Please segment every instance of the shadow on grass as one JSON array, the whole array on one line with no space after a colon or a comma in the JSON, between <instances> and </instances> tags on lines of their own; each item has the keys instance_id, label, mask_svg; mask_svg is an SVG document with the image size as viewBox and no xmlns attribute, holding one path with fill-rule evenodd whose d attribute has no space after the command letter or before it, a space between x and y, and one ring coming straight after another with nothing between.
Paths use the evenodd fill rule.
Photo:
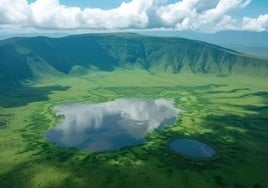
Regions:
<instances>
[{"instance_id":1,"label":"shadow on grass","mask_svg":"<svg viewBox=\"0 0 268 188\"><path fill-rule=\"evenodd\" d=\"M196 177L191 177L198 172L199 178L207 180L206 184L215 187L265 187L266 183L259 180L258 176L265 176L265 166L261 167L262 163L258 163L258 160L263 161L267 158L268 152L266 148L267 134L267 128L266 124L267 120L266 111L245 104L244 109L254 109L254 113L246 116L233 114L211 115L205 117L201 126L206 126L212 129L212 133L190 135L190 137L205 141L214 146L217 151L217 155L213 158L209 160L193 159L170 152L167 146L168 140L180 136L176 133L169 132L168 128L160 129L155 132L153 136L148 138L154 143L154 146L148 146L142 145L134 147L127 147L116 152L98 153L82 153L75 149L65 149L56 147L52 144L39 141L42 136L41 134L37 135L34 125L43 119L44 123L43 129L45 130L46 121L45 117L34 117L32 121L26 129L31 129L21 134L30 145L25 152L30 152L34 153L31 157L11 170L4 174L0 175L0 181L3 187L31 187L31 181L25 181L25 179L30 180L39 174L42 174L42 170L34 167L40 165L48 169L56 169L59 174L55 174L62 179L55 180L52 175L48 177L47 181L40 179L40 185L47 187L88 187L92 184L92 187L139 187L143 186L160 187L175 187L179 184L186 187L199 187L193 183ZM253 174L247 171L247 166L253 165L261 168ZM249 183L244 181L244 174L251 176L256 177L256 180ZM232 173L232 168L240 168L242 170ZM135 163L140 160L143 163ZM61 176L62 171L65 175ZM168 182L168 184L162 184Z\"/></svg>"},{"instance_id":2,"label":"shadow on grass","mask_svg":"<svg viewBox=\"0 0 268 188\"><path fill-rule=\"evenodd\" d=\"M0 100L0 107L10 108L24 106L28 104L33 102L44 101L49 100L48 95L53 93L55 91L65 91L69 89L70 88L69 86L65 86L55 85L56 86L36 87L23 87L15 89L6 94L1 95Z\"/></svg>"},{"instance_id":3,"label":"shadow on grass","mask_svg":"<svg viewBox=\"0 0 268 188\"><path fill-rule=\"evenodd\" d=\"M206 181L207 187L252 187L256 188L267 187L267 182L261 180L266 180L267 168L262 164L267 164L268 153L266 144L268 139L267 131L268 131L267 123L268 121L267 106L242 105L236 106L252 113L245 115L232 114L222 110L222 114L218 112L202 117L202 121L199 126L205 127L213 131L202 134L194 133L188 137L207 142L216 149L217 153L215 157L209 160L204 160L188 158L174 153L169 150L167 145L170 140L177 137L186 137L179 132L171 132L168 128L160 129L154 132L152 136L147 137L152 144L147 146L143 145L132 147L127 147L117 152L99 153L85 153L72 149L64 149L55 147L53 144L42 141L44 131L48 128L48 119L43 114L36 114L32 116L25 128L19 131L24 140L28 144L23 152L32 154L28 159L14 167L9 171L0 175L0 183L1 187L33 187L32 179L43 173L46 169L55 169L56 174L49 174L46 172L45 177L36 179L41 182L39 185L45 187L164 187L178 187L179 184L183 187L200 187L197 180ZM265 104L266 95L260 94L263 99L263 104ZM249 171L250 167L259 169L255 171ZM245 180L249 176L256 180ZM129 91L125 91L124 95L130 95ZM46 93L55 92L55 88ZM193 107L197 108L196 103ZM237 92L233 90L230 92Z\"/></svg>"}]
</instances>

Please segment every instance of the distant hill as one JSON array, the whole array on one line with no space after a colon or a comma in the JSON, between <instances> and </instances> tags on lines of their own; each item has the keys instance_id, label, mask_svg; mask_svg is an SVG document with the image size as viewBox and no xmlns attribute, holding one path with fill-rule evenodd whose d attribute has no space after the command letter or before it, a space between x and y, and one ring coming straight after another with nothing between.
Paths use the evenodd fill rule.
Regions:
<instances>
[{"instance_id":1,"label":"distant hill","mask_svg":"<svg viewBox=\"0 0 268 188\"><path fill-rule=\"evenodd\" d=\"M268 59L268 31L261 32L241 31L232 31L221 31L214 33L203 33L191 31L141 31L140 33L151 36L167 36L187 38L193 40L198 40L226 47L231 49L236 50L259 57Z\"/></svg>"},{"instance_id":2,"label":"distant hill","mask_svg":"<svg viewBox=\"0 0 268 188\"><path fill-rule=\"evenodd\" d=\"M57 77L65 75L80 75L93 68L103 71L112 71L118 68L123 68L127 69L138 68L147 70L151 72L158 71L164 71L177 74L183 71L189 71L196 74L211 74L216 76L245 75L257 77L267 77L268 60L257 59L235 51L203 42L173 37L152 37L129 33L122 33L120 34L92 34L76 35L60 38L35 37L13 38L0 41L0 91L3 91L12 86L19 85L21 81L28 80L36 80L48 77Z\"/></svg>"}]
</instances>

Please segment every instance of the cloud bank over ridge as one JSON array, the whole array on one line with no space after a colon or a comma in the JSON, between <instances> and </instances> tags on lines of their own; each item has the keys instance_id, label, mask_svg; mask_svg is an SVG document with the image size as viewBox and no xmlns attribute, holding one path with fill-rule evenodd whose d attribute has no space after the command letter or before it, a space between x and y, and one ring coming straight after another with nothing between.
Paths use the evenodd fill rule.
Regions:
<instances>
[{"instance_id":1,"label":"cloud bank over ridge","mask_svg":"<svg viewBox=\"0 0 268 188\"><path fill-rule=\"evenodd\" d=\"M239 30L262 31L268 31L268 14L260 15L256 18L245 17L241 20L237 20L228 14L232 11L245 8L250 4L252 0L179 0L173 3L169 3L165 0L133 0L127 3L123 2L119 7L107 10L96 8L88 8L82 9L78 7L70 7L60 4L59 0L37 0L32 3L28 3L27 0L0 0L0 30L11 28L25 29L30 28L46 30L63 30L92 29L145 29L163 29L186 30L202 31L207 32L223 30Z\"/></svg>"}]
</instances>

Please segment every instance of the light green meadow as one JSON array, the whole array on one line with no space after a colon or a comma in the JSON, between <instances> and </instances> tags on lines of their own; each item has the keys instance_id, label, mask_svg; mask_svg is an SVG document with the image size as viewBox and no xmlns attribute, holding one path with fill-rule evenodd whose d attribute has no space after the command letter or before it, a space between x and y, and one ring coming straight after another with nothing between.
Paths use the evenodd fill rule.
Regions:
<instances>
[{"instance_id":1,"label":"light green meadow","mask_svg":"<svg viewBox=\"0 0 268 188\"><path fill-rule=\"evenodd\" d=\"M268 137L268 89L267 78L254 78L238 76L222 77L194 74L185 71L179 74L161 73L149 73L140 69L130 70L118 70L111 72L92 71L83 76L77 77L48 78L30 86L14 90L0 97L0 188L23 187L27 188L44 187L166 187L206 188L223 187L246 187L263 188L268 187L268 149L267 145ZM146 135L146 143L112 152L94 153L72 149L63 149L46 140L45 135L46 131L57 125L63 117L57 117L53 109L57 105L69 102L87 102L96 103L114 100L118 98L162 98L174 100L175 106L183 110L178 116L175 124L164 127ZM193 138L207 143L217 151L216 155L210 159L199 159L186 157L170 151L168 145L174 138Z\"/></svg>"}]
</instances>

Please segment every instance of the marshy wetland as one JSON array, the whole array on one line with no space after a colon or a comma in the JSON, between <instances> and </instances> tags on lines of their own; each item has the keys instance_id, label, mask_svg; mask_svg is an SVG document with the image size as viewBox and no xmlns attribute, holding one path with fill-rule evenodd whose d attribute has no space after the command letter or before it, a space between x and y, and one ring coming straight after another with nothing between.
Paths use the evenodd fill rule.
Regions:
<instances>
[{"instance_id":1,"label":"marshy wetland","mask_svg":"<svg viewBox=\"0 0 268 188\"><path fill-rule=\"evenodd\" d=\"M267 158L268 154L267 143L267 103L267 89L266 80L243 77L211 77L195 74L150 74L141 70L122 71L118 70L110 73L96 71L78 78L72 77L53 80L53 84L48 80L30 87L19 88L0 98L1 109L0 148L0 187L126 187L179 187L216 187L267 187ZM144 143L121 147L113 151L93 152L78 149L71 145L67 147L59 147L59 144L47 140L47 133L52 130L61 131L64 121L63 113L57 108L66 107L76 109L70 106L74 103L80 103L78 105L108 103L122 98L139 99L164 99L168 101L173 101L174 108L184 110L178 114L176 119L166 125L143 134ZM174 152L168 147L172 140L181 138L192 139L209 144L216 152L213 157L205 159L188 157ZM121 113L122 117L128 117L128 114ZM156 117L161 119L161 114Z\"/></svg>"}]
</instances>

